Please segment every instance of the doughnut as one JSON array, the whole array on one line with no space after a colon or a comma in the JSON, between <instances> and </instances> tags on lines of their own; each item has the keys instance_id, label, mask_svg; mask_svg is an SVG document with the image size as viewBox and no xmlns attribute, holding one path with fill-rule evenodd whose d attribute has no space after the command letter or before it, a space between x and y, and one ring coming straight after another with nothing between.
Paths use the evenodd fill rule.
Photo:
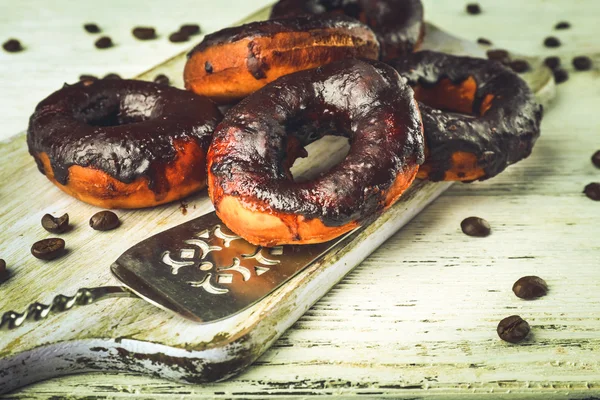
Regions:
<instances>
[{"instance_id":1,"label":"doughnut","mask_svg":"<svg viewBox=\"0 0 600 400\"><path fill-rule=\"evenodd\" d=\"M543 108L536 102L533 92L519 76L499 62L476 58L455 56L429 51L422 51L389 62L401 75L408 79L414 90L422 116L426 141L426 160L419 170L418 177L435 181L464 181L485 180L497 175L507 167L529 156L536 140L539 136Z\"/></svg>"},{"instance_id":2,"label":"doughnut","mask_svg":"<svg viewBox=\"0 0 600 400\"><path fill-rule=\"evenodd\" d=\"M27 135L28 148L40 171L61 190L84 202L104 208L140 208L153 206L182 198L206 186L206 154L214 129L222 117L217 107L208 99L186 91L149 82L129 80L86 80L73 85L66 85L39 103L30 119Z\"/></svg>"},{"instance_id":3,"label":"doughnut","mask_svg":"<svg viewBox=\"0 0 600 400\"><path fill-rule=\"evenodd\" d=\"M230 110L217 128L208 152L208 192L218 215L228 228L252 243L264 246L319 243L330 240L369 221L394 203L413 180L424 157L424 139L419 111L412 90L393 68L381 62L344 59L315 69L297 72L280 78L244 99ZM306 156L304 145L326 135L343 136L349 138L350 150L343 161L314 179L302 182L294 181L289 169L297 157Z\"/></svg>"},{"instance_id":4,"label":"doughnut","mask_svg":"<svg viewBox=\"0 0 600 400\"><path fill-rule=\"evenodd\" d=\"M275 20L256 22L232 28L228 28L206 36L202 42L189 52L184 71L185 88L194 92L208 97L219 104L229 104L238 101L279 77L293 72L312 68L345 58L364 58L377 59L379 51L379 45L374 33L365 25L351 18L342 15L325 18L316 18L305 16Z\"/></svg>"},{"instance_id":5,"label":"doughnut","mask_svg":"<svg viewBox=\"0 0 600 400\"><path fill-rule=\"evenodd\" d=\"M309 14L344 14L357 19L366 24L374 31L381 46L380 58L384 61L410 53L419 47L423 39L425 30L423 20L423 8L421 0L281 0L272 7L271 18L278 18L286 16Z\"/></svg>"}]
</instances>

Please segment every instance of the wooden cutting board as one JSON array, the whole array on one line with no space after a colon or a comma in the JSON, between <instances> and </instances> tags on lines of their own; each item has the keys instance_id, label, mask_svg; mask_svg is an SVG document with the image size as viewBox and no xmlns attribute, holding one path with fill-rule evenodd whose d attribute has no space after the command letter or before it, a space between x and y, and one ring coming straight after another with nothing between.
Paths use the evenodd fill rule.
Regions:
<instances>
[{"instance_id":1,"label":"wooden cutting board","mask_svg":"<svg viewBox=\"0 0 600 400\"><path fill-rule=\"evenodd\" d=\"M84 371L132 371L175 380L201 382L225 379L243 370L257 358L316 301L382 243L451 185L447 183L432 183L417 181L398 203L338 251L304 270L261 302L234 317L213 324L199 325L159 309L141 300L128 298L109 300L51 316L44 321L27 323L16 330L0 333L0 394L42 379ZM48 304L56 294L73 295L78 288L119 284L109 272L109 265L125 250L145 238L213 210L205 191L180 202L148 210L118 211L123 224L119 229L107 233L90 230L86 221L99 209L76 201L53 186L37 170L26 149L25 136L22 134L0 145L0 202L3 206L0 216L0 254L7 262L11 275L8 281L0 284L0 311L22 311L35 300ZM60 236L67 240L67 256L51 262L36 260L29 253L30 244L50 235L42 229L39 221L44 213L59 214L69 212L74 229ZM455 54L484 55L484 49L473 43L460 40L429 25L424 47ZM539 60L529 59L534 69L523 76L544 104L554 97L554 83L550 73ZM142 74L139 78L149 80L164 72L181 87L185 54L181 54ZM310 159L296 168L310 172L312 167L331 157L331 147L336 145L335 154L343 154L345 148L337 142L320 142L309 147ZM270 9L264 9L242 22L265 19Z\"/></svg>"}]
</instances>

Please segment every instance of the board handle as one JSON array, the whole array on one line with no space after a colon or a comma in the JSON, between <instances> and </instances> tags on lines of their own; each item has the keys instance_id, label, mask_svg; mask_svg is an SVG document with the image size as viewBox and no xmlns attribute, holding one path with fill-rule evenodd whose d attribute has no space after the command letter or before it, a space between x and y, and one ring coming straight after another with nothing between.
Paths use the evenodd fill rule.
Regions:
<instances>
[{"instance_id":1,"label":"board handle","mask_svg":"<svg viewBox=\"0 0 600 400\"><path fill-rule=\"evenodd\" d=\"M30 320L38 321L46 318L49 314L67 311L76 306L88 305L98 301L110 298L131 297L139 297L124 286L105 286L93 288L81 288L72 296L67 296L60 294L54 297L51 304L47 305L39 302L35 302L29 305L27 309L22 313L14 311L8 311L3 314L0 323L0 331L14 329L22 325L25 321Z\"/></svg>"}]
</instances>

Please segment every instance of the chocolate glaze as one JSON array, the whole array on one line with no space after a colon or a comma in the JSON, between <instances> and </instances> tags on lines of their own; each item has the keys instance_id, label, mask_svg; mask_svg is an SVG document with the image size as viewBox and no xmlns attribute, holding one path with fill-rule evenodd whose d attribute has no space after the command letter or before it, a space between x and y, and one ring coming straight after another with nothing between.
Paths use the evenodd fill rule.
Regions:
<instances>
[{"instance_id":1,"label":"chocolate glaze","mask_svg":"<svg viewBox=\"0 0 600 400\"><path fill-rule=\"evenodd\" d=\"M463 151L475 154L486 175L478 180L491 178L501 172L508 166L529 156L533 146L540 133L540 124L542 116L542 106L537 103L533 93L524 81L512 71L496 61L467 57L460 57L429 51L422 51L390 62L392 66L414 86L419 85L435 85L446 77L456 85L471 76L478 85L472 107L472 115L458 114L432 108L427 105L419 102L429 154L426 161L432 168L429 179L436 181L443 180L445 172L449 169L451 157L454 152ZM490 109L481 116L480 110L483 99L489 94L494 95Z\"/></svg>"},{"instance_id":2,"label":"chocolate glaze","mask_svg":"<svg viewBox=\"0 0 600 400\"><path fill-rule=\"evenodd\" d=\"M362 221L382 210L385 197L395 179L409 165L424 162L424 141L419 112L411 89L391 67L379 62L345 59L315 69L298 72L282 77L249 96L231 109L217 129L208 155L215 184L219 188L212 193L241 197L249 207L319 219L328 226L340 226L352 221ZM349 137L351 147L348 155L342 162L318 178L307 182L294 182L289 173L290 158L302 154L302 150L289 151L297 143L305 145L325 135L337 135ZM212 198L218 210L219 198Z\"/></svg>"},{"instance_id":3,"label":"chocolate glaze","mask_svg":"<svg viewBox=\"0 0 600 400\"><path fill-rule=\"evenodd\" d=\"M300 16L275 20L254 22L231 28L226 28L208 35L186 55L190 58L194 53L204 51L213 46L231 43L244 39L251 39L264 36L270 36L281 33L309 32L315 30L337 29L341 28L348 29L366 29L365 25L355 19L342 15L336 15L329 18L316 18L309 16Z\"/></svg>"},{"instance_id":4,"label":"chocolate glaze","mask_svg":"<svg viewBox=\"0 0 600 400\"><path fill-rule=\"evenodd\" d=\"M386 60L412 52L421 40L424 33L423 14L423 7L420 0L281 0L272 7L271 18L277 18L305 14L342 13L366 23L376 34L381 46L381 59Z\"/></svg>"},{"instance_id":5,"label":"chocolate glaze","mask_svg":"<svg viewBox=\"0 0 600 400\"><path fill-rule=\"evenodd\" d=\"M30 120L27 136L29 151L35 158L41 172L46 173L37 155L43 152L48 155L56 180L62 184L67 184L69 172L68 168L74 165L98 169L125 183L130 183L140 177L148 177L149 187L156 192L169 189L161 186L160 177L167 164L173 161L176 153L172 143L177 140L194 140L206 151L209 146L214 129L222 117L217 107L208 99L186 91L149 82L130 80L88 80L72 85L66 85L38 104Z\"/></svg>"}]
</instances>

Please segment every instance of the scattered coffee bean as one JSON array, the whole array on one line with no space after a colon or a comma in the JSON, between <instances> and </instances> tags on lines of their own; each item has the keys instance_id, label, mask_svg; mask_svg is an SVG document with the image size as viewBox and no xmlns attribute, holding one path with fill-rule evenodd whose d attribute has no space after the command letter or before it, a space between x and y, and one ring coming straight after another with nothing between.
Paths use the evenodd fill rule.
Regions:
<instances>
[{"instance_id":1,"label":"scattered coffee bean","mask_svg":"<svg viewBox=\"0 0 600 400\"><path fill-rule=\"evenodd\" d=\"M568 29L571 27L570 23L565 21L561 21L555 25L555 29L559 30Z\"/></svg>"},{"instance_id":2,"label":"scattered coffee bean","mask_svg":"<svg viewBox=\"0 0 600 400\"><path fill-rule=\"evenodd\" d=\"M507 317L501 320L497 327L497 332L499 337L503 340L512 343L517 343L521 341L526 338L530 331L530 327L528 323L519 316L515 315Z\"/></svg>"},{"instance_id":3,"label":"scattered coffee bean","mask_svg":"<svg viewBox=\"0 0 600 400\"><path fill-rule=\"evenodd\" d=\"M169 41L176 43L184 42L188 41L189 37L190 36L186 33L181 31L177 31L169 35Z\"/></svg>"},{"instance_id":4,"label":"scattered coffee bean","mask_svg":"<svg viewBox=\"0 0 600 400\"><path fill-rule=\"evenodd\" d=\"M484 219L477 217L468 217L461 222L461 229L466 235L478 237L485 237L491 234L491 228L489 223Z\"/></svg>"},{"instance_id":5,"label":"scattered coffee bean","mask_svg":"<svg viewBox=\"0 0 600 400\"><path fill-rule=\"evenodd\" d=\"M591 160L594 165L598 168L600 168L600 150L598 150L592 155Z\"/></svg>"},{"instance_id":6,"label":"scattered coffee bean","mask_svg":"<svg viewBox=\"0 0 600 400\"><path fill-rule=\"evenodd\" d=\"M82 81L96 80L99 79L95 76L94 75L82 74L81 76L80 74L79 80Z\"/></svg>"},{"instance_id":7,"label":"scattered coffee bean","mask_svg":"<svg viewBox=\"0 0 600 400\"><path fill-rule=\"evenodd\" d=\"M477 41L477 43L484 45L492 45L492 42L489 40L485 38L478 38Z\"/></svg>"},{"instance_id":8,"label":"scattered coffee bean","mask_svg":"<svg viewBox=\"0 0 600 400\"><path fill-rule=\"evenodd\" d=\"M565 70L560 68L553 71L554 75L555 82L558 84L562 83L568 80L569 76L568 77L568 72Z\"/></svg>"},{"instance_id":9,"label":"scattered coffee bean","mask_svg":"<svg viewBox=\"0 0 600 400\"><path fill-rule=\"evenodd\" d=\"M207 74L212 74L213 72L213 68L212 64L208 61L206 61L205 64L205 70Z\"/></svg>"},{"instance_id":10,"label":"scattered coffee bean","mask_svg":"<svg viewBox=\"0 0 600 400\"><path fill-rule=\"evenodd\" d=\"M8 276L8 271L6 267L6 263L5 260L1 259L0 260L0 283L4 281Z\"/></svg>"},{"instance_id":11,"label":"scattered coffee bean","mask_svg":"<svg viewBox=\"0 0 600 400\"><path fill-rule=\"evenodd\" d=\"M554 37L548 37L544 40L544 44L546 47L553 48L559 47L561 44L560 40L558 38Z\"/></svg>"},{"instance_id":12,"label":"scattered coffee bean","mask_svg":"<svg viewBox=\"0 0 600 400\"><path fill-rule=\"evenodd\" d=\"M200 26L197 24L185 24L180 27L179 31L184 33L188 35L189 36L196 35L200 33Z\"/></svg>"},{"instance_id":13,"label":"scattered coffee bean","mask_svg":"<svg viewBox=\"0 0 600 400\"><path fill-rule=\"evenodd\" d=\"M170 84L170 80L167 76L163 74L159 74L154 78L154 82L158 84L167 86Z\"/></svg>"},{"instance_id":14,"label":"scattered coffee bean","mask_svg":"<svg viewBox=\"0 0 600 400\"><path fill-rule=\"evenodd\" d=\"M84 29L89 33L98 33L101 31L98 25L94 23L88 23L84 24Z\"/></svg>"},{"instance_id":15,"label":"scattered coffee bean","mask_svg":"<svg viewBox=\"0 0 600 400\"><path fill-rule=\"evenodd\" d=\"M550 56L546 58L545 57L544 63L546 66L552 70L555 70L560 67L561 61L559 57L555 56Z\"/></svg>"},{"instance_id":16,"label":"scattered coffee bean","mask_svg":"<svg viewBox=\"0 0 600 400\"><path fill-rule=\"evenodd\" d=\"M3 43L3 49L8 52L14 53L15 52L19 52L23 50L23 48L19 40L15 39L10 39Z\"/></svg>"},{"instance_id":17,"label":"scattered coffee bean","mask_svg":"<svg viewBox=\"0 0 600 400\"><path fill-rule=\"evenodd\" d=\"M157 35L156 34L155 28L149 27L135 27L132 31L133 36L138 39L141 40L149 40L156 39Z\"/></svg>"},{"instance_id":18,"label":"scattered coffee bean","mask_svg":"<svg viewBox=\"0 0 600 400\"><path fill-rule=\"evenodd\" d=\"M41 222L43 228L49 232L54 233L62 233L69 229L69 216L66 212L65 214L58 218L56 218L50 214L46 214L42 217Z\"/></svg>"},{"instance_id":19,"label":"scattered coffee bean","mask_svg":"<svg viewBox=\"0 0 600 400\"><path fill-rule=\"evenodd\" d=\"M481 8L479 4L477 3L471 3L467 5L466 8L467 13L471 14L472 15L476 15L481 13Z\"/></svg>"},{"instance_id":20,"label":"scattered coffee bean","mask_svg":"<svg viewBox=\"0 0 600 400\"><path fill-rule=\"evenodd\" d=\"M586 71L591 69L592 65L592 60L587 56L578 56L573 58L572 63L575 69L579 71Z\"/></svg>"},{"instance_id":21,"label":"scattered coffee bean","mask_svg":"<svg viewBox=\"0 0 600 400\"><path fill-rule=\"evenodd\" d=\"M526 276L517 280L513 285L512 290L516 296L522 299L529 300L544 296L548 293L548 287L546 282L542 278L535 276Z\"/></svg>"},{"instance_id":22,"label":"scattered coffee bean","mask_svg":"<svg viewBox=\"0 0 600 400\"><path fill-rule=\"evenodd\" d=\"M509 54L506 50L500 49L496 49L492 50L488 50L486 53L488 59L498 61L504 63L508 63L510 59L510 55Z\"/></svg>"},{"instance_id":23,"label":"scattered coffee bean","mask_svg":"<svg viewBox=\"0 0 600 400\"><path fill-rule=\"evenodd\" d=\"M595 201L600 201L600 183L598 182L594 182L585 186L584 191L585 195L589 198Z\"/></svg>"},{"instance_id":24,"label":"scattered coffee bean","mask_svg":"<svg viewBox=\"0 0 600 400\"><path fill-rule=\"evenodd\" d=\"M95 42L95 46L99 49L104 49L109 48L114 46L114 45L111 38L106 36L100 38Z\"/></svg>"},{"instance_id":25,"label":"scattered coffee bean","mask_svg":"<svg viewBox=\"0 0 600 400\"><path fill-rule=\"evenodd\" d=\"M510 68L514 71L518 73L522 73L526 72L530 70L530 66L528 62L524 60L516 60L509 63Z\"/></svg>"},{"instance_id":26,"label":"scattered coffee bean","mask_svg":"<svg viewBox=\"0 0 600 400\"><path fill-rule=\"evenodd\" d=\"M35 257L39 259L46 260L52 260L56 258L61 256L64 252L65 244L65 240L58 238L50 238L41 240L33 244L31 248L31 254Z\"/></svg>"},{"instance_id":27,"label":"scattered coffee bean","mask_svg":"<svg viewBox=\"0 0 600 400\"><path fill-rule=\"evenodd\" d=\"M111 80L118 80L122 79L119 74L114 73L110 73L103 77L105 78L102 79Z\"/></svg>"},{"instance_id":28,"label":"scattered coffee bean","mask_svg":"<svg viewBox=\"0 0 600 400\"><path fill-rule=\"evenodd\" d=\"M120 224L119 218L114 212L108 211L102 211L93 215L90 219L89 223L91 227L95 230L102 231L106 231L111 230L117 228Z\"/></svg>"}]
</instances>

